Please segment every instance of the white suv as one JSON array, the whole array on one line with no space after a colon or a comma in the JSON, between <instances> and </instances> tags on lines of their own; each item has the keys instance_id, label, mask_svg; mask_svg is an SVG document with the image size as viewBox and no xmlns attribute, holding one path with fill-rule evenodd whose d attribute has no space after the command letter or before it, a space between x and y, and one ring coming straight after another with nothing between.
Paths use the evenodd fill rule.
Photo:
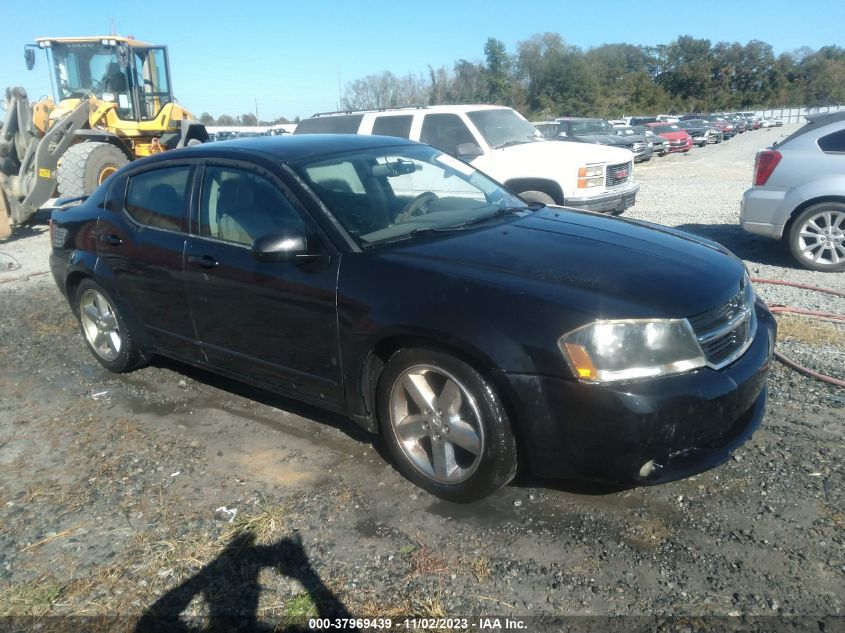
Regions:
<instances>
[{"instance_id":1,"label":"white suv","mask_svg":"<svg viewBox=\"0 0 845 633\"><path fill-rule=\"evenodd\" d=\"M344 133L394 136L423 142L470 163L530 201L562 205L595 211L620 213L634 204L639 185L633 178L633 153L625 149L593 144L545 140L527 120L511 108L485 105L453 105L449 106L418 106L390 109L318 114L299 123L294 133Z\"/></svg>"}]
</instances>

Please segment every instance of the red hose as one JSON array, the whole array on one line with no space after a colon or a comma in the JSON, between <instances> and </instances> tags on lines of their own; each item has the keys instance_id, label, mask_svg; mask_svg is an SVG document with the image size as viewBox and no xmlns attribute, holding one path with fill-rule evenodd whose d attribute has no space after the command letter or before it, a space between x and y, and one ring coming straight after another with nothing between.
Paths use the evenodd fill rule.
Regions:
<instances>
[{"instance_id":1,"label":"red hose","mask_svg":"<svg viewBox=\"0 0 845 633\"><path fill-rule=\"evenodd\" d=\"M819 311L779 305L774 305L769 307L773 314L797 314L816 318L820 320L837 323L845 323L845 315L829 312ZM790 358L775 350L774 356L783 364L804 375L841 387L845 387L845 380L824 374L802 365ZM845 298L845 293L838 291L795 282L754 278L751 282L758 284L779 285L799 288L817 292L825 293Z\"/></svg>"}]
</instances>

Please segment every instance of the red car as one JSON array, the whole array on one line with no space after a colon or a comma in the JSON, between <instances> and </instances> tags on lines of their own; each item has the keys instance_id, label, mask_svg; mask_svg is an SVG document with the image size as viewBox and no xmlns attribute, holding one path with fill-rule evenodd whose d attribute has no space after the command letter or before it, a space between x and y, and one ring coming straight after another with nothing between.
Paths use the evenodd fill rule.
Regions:
<instances>
[{"instance_id":1,"label":"red car","mask_svg":"<svg viewBox=\"0 0 845 633\"><path fill-rule=\"evenodd\" d=\"M669 141L669 153L688 152L693 146L693 139L688 133L675 123L657 122L646 124L656 135L661 136Z\"/></svg>"}]
</instances>

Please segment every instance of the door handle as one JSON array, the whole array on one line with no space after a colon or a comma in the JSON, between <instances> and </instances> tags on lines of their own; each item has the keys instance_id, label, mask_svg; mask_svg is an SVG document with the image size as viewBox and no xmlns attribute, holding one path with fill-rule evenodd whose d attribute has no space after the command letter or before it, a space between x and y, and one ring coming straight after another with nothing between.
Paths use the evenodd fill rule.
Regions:
<instances>
[{"instance_id":1,"label":"door handle","mask_svg":"<svg viewBox=\"0 0 845 633\"><path fill-rule=\"evenodd\" d=\"M214 268L219 266L219 262L211 256L207 255L192 255L188 257L188 263L197 265L204 268Z\"/></svg>"},{"instance_id":2,"label":"door handle","mask_svg":"<svg viewBox=\"0 0 845 633\"><path fill-rule=\"evenodd\" d=\"M99 237L100 241L106 243L110 245L117 246L122 245L123 241L121 238L116 235L112 234L100 234Z\"/></svg>"}]
</instances>

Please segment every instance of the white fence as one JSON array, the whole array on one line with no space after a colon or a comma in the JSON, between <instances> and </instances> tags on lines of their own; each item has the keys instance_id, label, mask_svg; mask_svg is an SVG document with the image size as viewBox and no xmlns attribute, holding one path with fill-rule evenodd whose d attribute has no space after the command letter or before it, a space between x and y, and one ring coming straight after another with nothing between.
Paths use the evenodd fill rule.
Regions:
<instances>
[{"instance_id":1,"label":"white fence","mask_svg":"<svg viewBox=\"0 0 845 633\"><path fill-rule=\"evenodd\" d=\"M845 110L845 105L840 104L834 105L811 107L787 107L756 110L754 115L761 116L774 117L781 120L785 123L802 123L806 122L805 115L821 113L836 112Z\"/></svg>"}]
</instances>

